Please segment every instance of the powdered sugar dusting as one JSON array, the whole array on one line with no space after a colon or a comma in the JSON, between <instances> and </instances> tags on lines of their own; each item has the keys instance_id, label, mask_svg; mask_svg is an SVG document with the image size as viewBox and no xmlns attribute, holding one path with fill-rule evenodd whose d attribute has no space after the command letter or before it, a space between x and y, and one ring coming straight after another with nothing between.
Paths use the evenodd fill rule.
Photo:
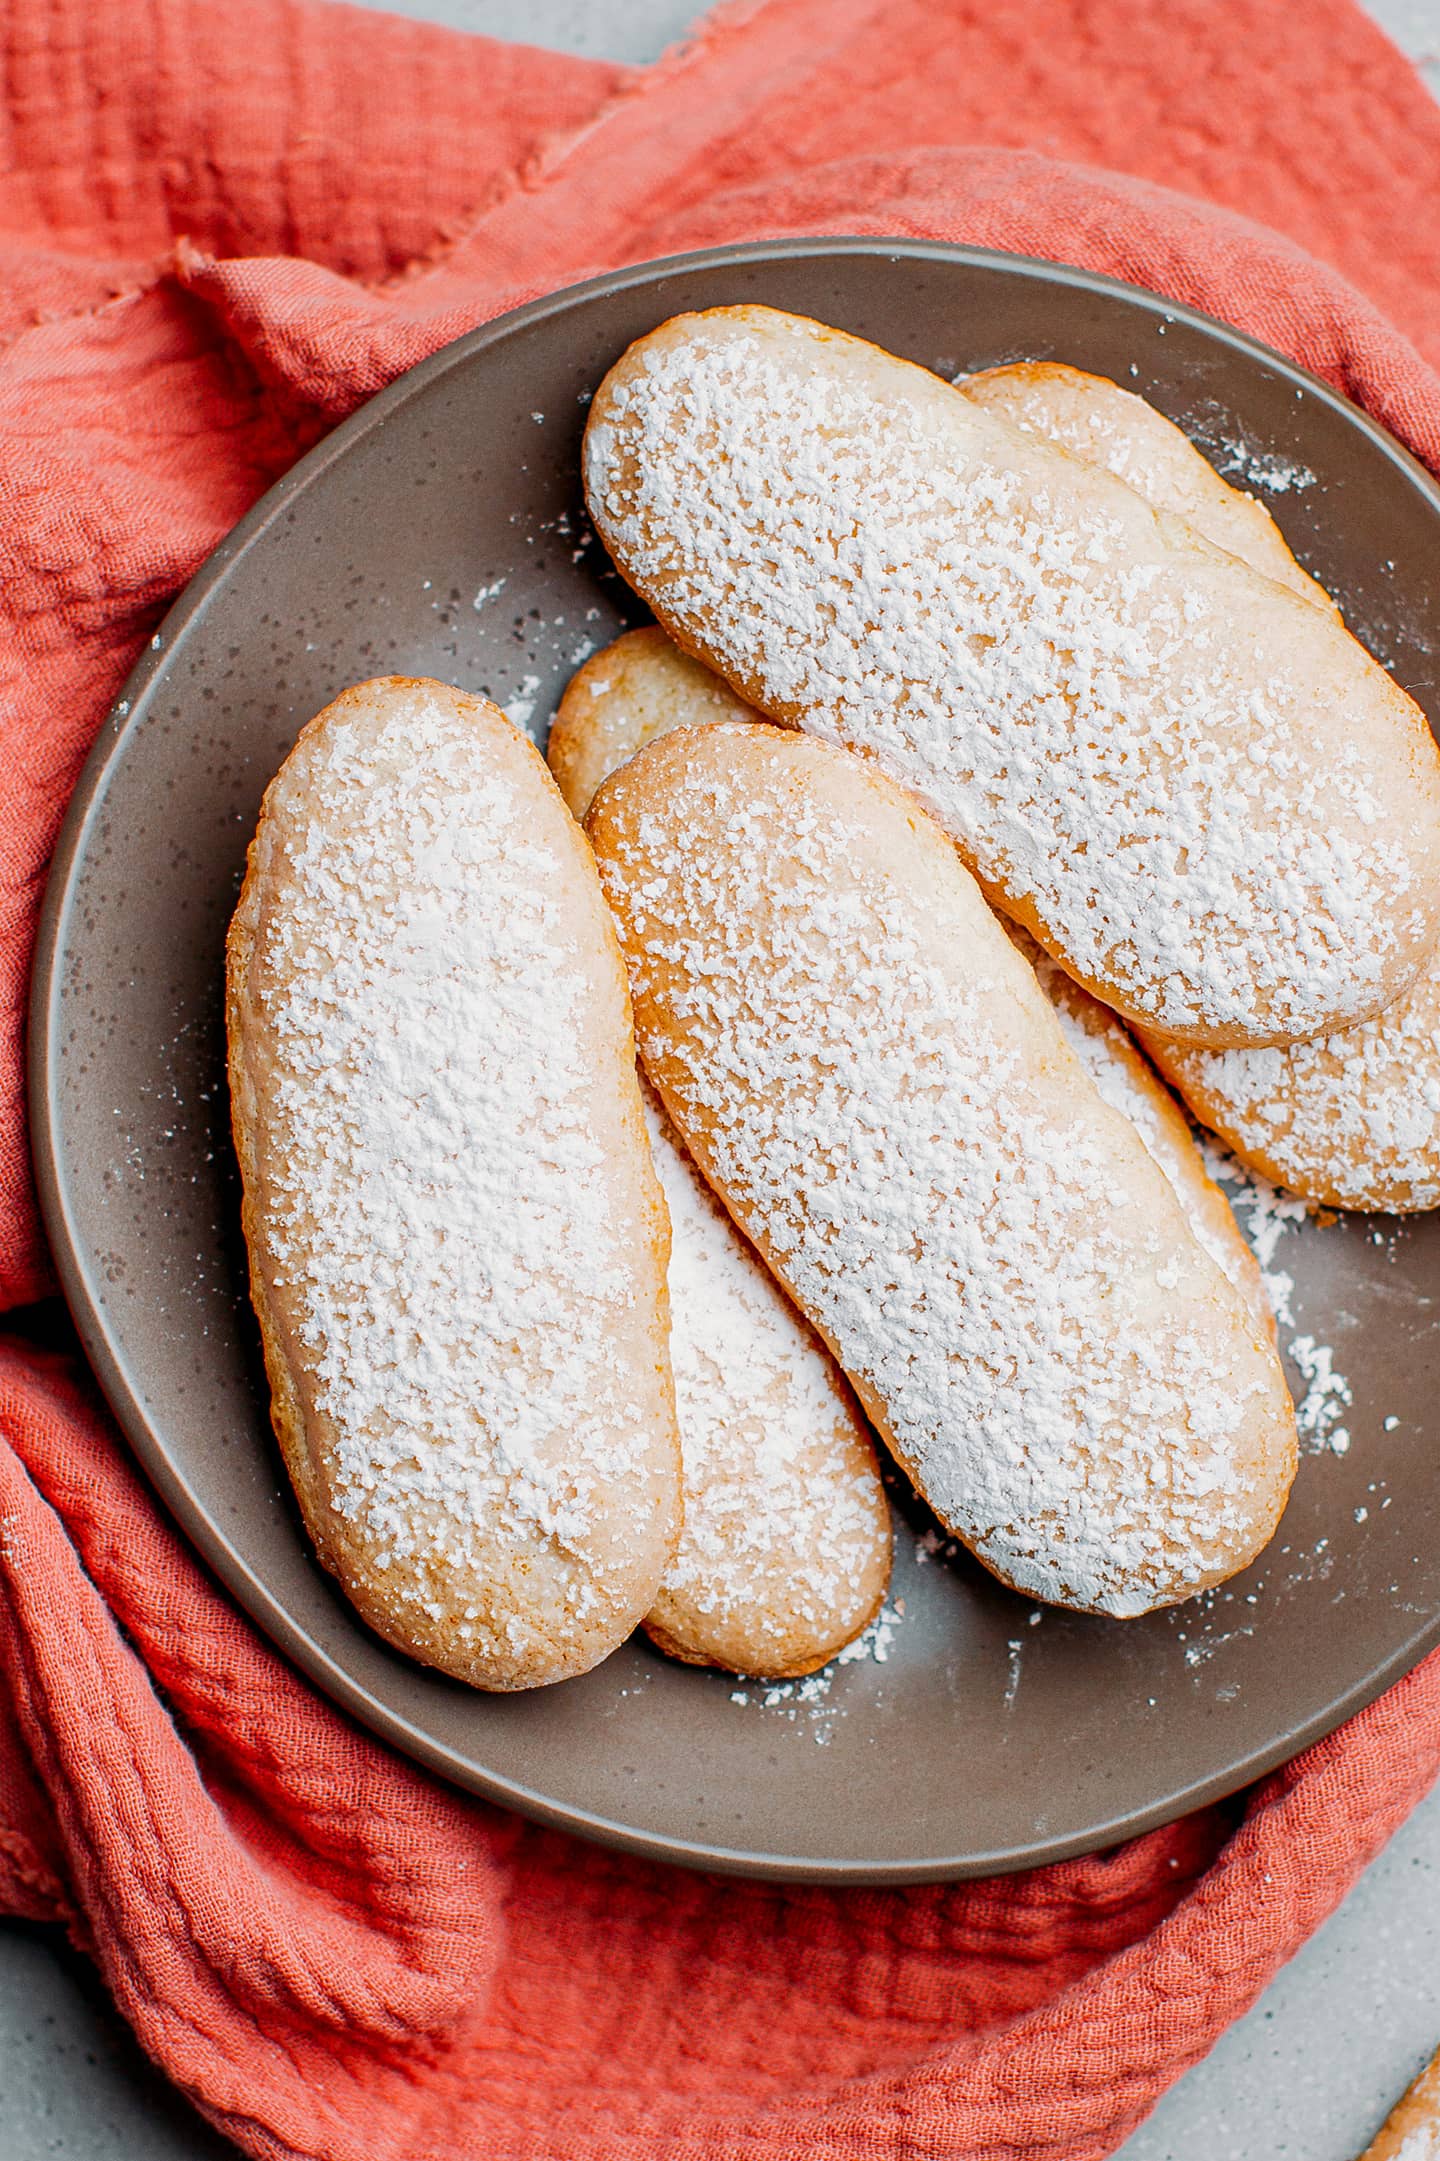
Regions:
<instances>
[{"instance_id":1,"label":"powdered sugar dusting","mask_svg":"<svg viewBox=\"0 0 1440 2161\"><path fill-rule=\"evenodd\" d=\"M641 1047L693 1149L805 1310L817 1319L866 1400L880 1405L931 1506L1017 1588L1109 1613L1132 1613L1190 1592L1258 1520L1253 1451L1279 1444L1280 1375L1252 1343L1219 1273L1184 1234L1170 1193L1122 1124L1062 1067L1044 1081L1030 1066L1012 1015L1030 987L1026 1025L1049 1025L1043 998L997 931L981 967L973 957L990 921L968 881L957 880L935 920L921 924L903 878L873 869L872 831L842 807L849 769L790 737L719 728L675 739L662 782L626 823L624 776L610 785L593 837L631 966ZM797 758L816 785L792 786ZM683 1034L683 1061L666 1049Z\"/></svg>"},{"instance_id":2,"label":"powdered sugar dusting","mask_svg":"<svg viewBox=\"0 0 1440 2161\"><path fill-rule=\"evenodd\" d=\"M1423 1211L1440 1205L1440 958L1430 957L1413 988L1372 1021L1306 1043L1219 1052L1174 1045L1159 1046L1163 1062L1182 1091L1195 1096L1206 1116L1231 1142L1260 1157L1297 1191L1334 1206Z\"/></svg>"},{"instance_id":3,"label":"powdered sugar dusting","mask_svg":"<svg viewBox=\"0 0 1440 2161\"><path fill-rule=\"evenodd\" d=\"M1294 1325L1290 1303L1295 1279L1287 1271L1273 1266L1282 1232L1306 1223L1309 1212L1302 1201L1279 1190L1260 1174L1246 1166L1208 1132L1196 1128L1195 1137L1209 1177L1226 1192L1257 1261L1272 1309L1281 1326Z\"/></svg>"},{"instance_id":4,"label":"powdered sugar dusting","mask_svg":"<svg viewBox=\"0 0 1440 2161\"><path fill-rule=\"evenodd\" d=\"M671 1347L684 1468L684 1529L656 1611L667 1628L704 1647L731 1635L744 1641L755 1664L784 1663L813 1642L817 1653L858 1627L875 1605L889 1565L888 1508L864 1425L832 1358L756 1257L698 1175L661 1106L645 1091L653 1154L671 1218Z\"/></svg>"},{"instance_id":5,"label":"powdered sugar dusting","mask_svg":"<svg viewBox=\"0 0 1440 2161\"><path fill-rule=\"evenodd\" d=\"M1248 1299L1254 1279L1243 1242L1224 1202L1205 1187L1205 1171L1181 1118L1118 1018L1075 983L1018 926L1006 925L1014 943L1035 969L1037 979L1054 1009L1067 1041L1103 1099L1128 1120L1171 1186L1199 1245ZM1172 1130L1170 1115L1178 1121L1180 1132Z\"/></svg>"},{"instance_id":6,"label":"powdered sugar dusting","mask_svg":"<svg viewBox=\"0 0 1440 2161\"><path fill-rule=\"evenodd\" d=\"M1345 1410L1353 1403L1353 1392L1347 1378L1335 1368L1333 1348L1306 1334L1293 1335L1287 1348L1306 1382L1306 1392L1297 1408L1297 1428L1302 1441L1313 1453L1327 1448L1338 1456L1349 1452L1350 1431L1340 1423Z\"/></svg>"},{"instance_id":7,"label":"powdered sugar dusting","mask_svg":"<svg viewBox=\"0 0 1440 2161\"><path fill-rule=\"evenodd\" d=\"M527 730L534 716L541 679L536 674L526 674L522 680L520 691L500 708L513 725L522 730Z\"/></svg>"},{"instance_id":8,"label":"powdered sugar dusting","mask_svg":"<svg viewBox=\"0 0 1440 2161\"><path fill-rule=\"evenodd\" d=\"M585 445L591 511L618 560L651 602L766 708L875 756L919 794L985 880L1034 907L1069 967L1172 1033L1221 1027L1259 1036L1302 1035L1376 1003L1397 931L1417 943L1430 919L1400 912L1414 880L1401 816L1386 824L1387 787L1364 734L1342 751L1317 751L1315 725L1344 693L1375 704L1366 656L1308 618L1300 640L1290 612L1301 604L1170 526L1109 475L1066 458L918 373L875 386L867 353L789 322L757 311L656 340L595 408ZM1246 576L1246 636L1236 641L1237 577Z\"/></svg>"},{"instance_id":9,"label":"powdered sugar dusting","mask_svg":"<svg viewBox=\"0 0 1440 2161\"><path fill-rule=\"evenodd\" d=\"M1220 437L1217 447L1216 467L1222 476L1239 478L1248 486L1272 495L1302 492L1318 484L1316 474L1299 460L1259 447L1243 434Z\"/></svg>"},{"instance_id":10,"label":"powdered sugar dusting","mask_svg":"<svg viewBox=\"0 0 1440 2161\"><path fill-rule=\"evenodd\" d=\"M1331 611L1330 597L1299 568L1267 510L1253 496L1226 485L1185 433L1144 399L1104 379L1062 365L1043 363L993 370L959 387L1024 431L1036 433L1109 470L1158 509L1182 518L1213 544ZM1256 468L1279 475L1279 460ZM1301 469L1291 468L1291 485L1299 486Z\"/></svg>"},{"instance_id":11,"label":"powdered sugar dusting","mask_svg":"<svg viewBox=\"0 0 1440 2161\"><path fill-rule=\"evenodd\" d=\"M546 1647L554 1618L498 1591L491 1611L478 1585L543 1552L548 1597L579 1621L606 1612L603 1552L610 1540L651 1537L660 1494L640 1470L656 1407L636 1399L634 1361L595 1350L629 1326L638 1274L612 1210L613 1181L594 1129L592 976L555 899L555 851L534 833L533 809L502 765L477 754L474 731L449 708L415 696L387 724L333 723L298 753L312 810L283 843L286 905L263 916L250 981L266 985L264 1015L276 1055L259 1147L269 1194L265 1231L273 1277L307 1358L316 1414L333 1438L329 1506L361 1529L394 1597L439 1618L458 1571L470 1571L477 1602L449 1618L461 1642L492 1643L517 1660Z\"/></svg>"}]
</instances>

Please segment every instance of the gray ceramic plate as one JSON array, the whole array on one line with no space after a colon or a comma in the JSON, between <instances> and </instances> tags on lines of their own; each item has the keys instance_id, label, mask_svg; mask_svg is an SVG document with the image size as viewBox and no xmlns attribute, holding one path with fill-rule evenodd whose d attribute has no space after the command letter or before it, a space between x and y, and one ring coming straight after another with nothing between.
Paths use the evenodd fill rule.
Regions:
<instances>
[{"instance_id":1,"label":"gray ceramic plate","mask_svg":"<svg viewBox=\"0 0 1440 2161\"><path fill-rule=\"evenodd\" d=\"M245 1278L223 1076L221 945L263 788L306 718L351 680L390 670L437 675L490 693L542 740L557 695L580 659L639 613L585 529L576 470L587 397L628 340L678 310L751 299L813 314L950 373L1017 357L1059 356L1138 388L1189 428L1221 468L1265 492L1300 557L1341 598L1352 624L1432 715L1440 711L1440 601L1432 596L1440 491L1383 433L1322 385L1224 327L1128 288L1050 265L934 245L842 240L739 248L635 269L535 304L452 345L379 396L275 487L195 578L134 675L85 772L57 853L40 943L32 1014L33 1120L46 1219L74 1315L117 1415L155 1484L220 1578L301 1669L367 1725L456 1781L534 1815L648 1854L762 1875L876 1882L994 1872L1103 1846L1243 1784L1375 1696L1440 1636L1436 1476L1440 1359L1430 1308L1440 1286L1438 1225L1352 1218L1328 1228L1268 1220L1272 1268L1292 1277L1292 1373L1315 1428L1278 1541L1252 1572L1200 1604L1124 1625L1031 1608L937 1545L920 1508L898 1493L893 1617L862 1657L779 1692L668 1664L637 1640L588 1677L519 1698L485 1698L406 1662L366 1632L307 1553L273 1445Z\"/></svg>"}]
</instances>

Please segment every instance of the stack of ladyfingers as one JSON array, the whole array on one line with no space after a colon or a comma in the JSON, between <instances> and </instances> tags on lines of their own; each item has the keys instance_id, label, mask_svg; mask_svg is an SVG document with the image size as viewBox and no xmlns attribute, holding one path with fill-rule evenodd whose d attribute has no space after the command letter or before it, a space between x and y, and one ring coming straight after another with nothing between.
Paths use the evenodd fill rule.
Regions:
<instances>
[{"instance_id":1,"label":"stack of ladyfingers","mask_svg":"<svg viewBox=\"0 0 1440 2161\"><path fill-rule=\"evenodd\" d=\"M439 684L389 678L348 691L309 725L267 794L228 948L231 1087L253 1282L282 1449L316 1550L375 1629L413 1655L486 1689L524 1688L587 1670L639 1625L676 1658L772 1677L810 1672L866 1627L885 1595L891 1533L872 1429L948 1530L1024 1596L1123 1618L1189 1597L1245 1568L1274 1533L1296 1468L1295 1421L1257 1268L1165 1082L1247 1162L1309 1201L1402 1210L1440 1205L1440 758L1422 714L1354 639L1268 519L1142 400L1065 366L1008 366L955 384L819 324L748 306L670 320L627 351L592 401L583 472L594 527L656 621L587 662L560 705L545 764L494 706Z\"/></svg>"}]
</instances>

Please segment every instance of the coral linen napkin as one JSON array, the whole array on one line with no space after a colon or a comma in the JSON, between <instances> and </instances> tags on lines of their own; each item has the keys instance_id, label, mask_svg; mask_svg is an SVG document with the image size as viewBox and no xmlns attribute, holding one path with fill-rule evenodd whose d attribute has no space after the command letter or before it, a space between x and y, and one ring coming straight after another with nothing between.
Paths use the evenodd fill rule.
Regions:
<instances>
[{"instance_id":1,"label":"coral linen napkin","mask_svg":"<svg viewBox=\"0 0 1440 2161\"><path fill-rule=\"evenodd\" d=\"M108 703L168 599L256 495L337 417L443 340L524 297L612 264L726 239L807 232L915 233L1015 249L1109 271L1224 316L1326 375L1440 469L1440 116L1406 65L1346 0L1312 0L1304 16L1268 0L739 0L655 70L633 72L290 0L8 0L0 166L0 678L0 1299L16 1308L51 1285L28 1177L21 1062L25 985L44 868L70 786ZM214 2121L254 2154L345 2161L595 2161L603 2157L906 2156L1082 2161L1108 2153L1332 1907L1440 1766L1440 1660L1251 1794L1106 1855L991 1883L855 1894L713 1881L604 1854L452 1794L362 1736L306 1690L219 1594L148 1495L77 1363L36 1350L16 1328L0 1349L0 1907L64 1921L93 1955L145 2046Z\"/></svg>"}]
</instances>

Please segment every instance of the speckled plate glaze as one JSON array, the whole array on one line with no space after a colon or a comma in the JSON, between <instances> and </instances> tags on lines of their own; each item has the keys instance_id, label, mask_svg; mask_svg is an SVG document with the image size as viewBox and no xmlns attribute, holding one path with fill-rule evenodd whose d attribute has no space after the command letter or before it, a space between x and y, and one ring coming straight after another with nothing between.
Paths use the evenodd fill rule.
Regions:
<instances>
[{"instance_id":1,"label":"speckled plate glaze","mask_svg":"<svg viewBox=\"0 0 1440 2161\"><path fill-rule=\"evenodd\" d=\"M408 1663L366 1632L307 1551L273 1443L246 1278L223 1073L222 943L263 789L305 720L347 682L383 671L433 674L491 694L542 742L558 694L580 660L640 614L583 521L577 458L588 396L627 341L678 310L749 300L802 310L950 374L1019 357L1060 357L1140 390L1189 429L1222 470L1263 493L1304 564L1339 597L1355 630L1440 719L1440 490L1386 435L1324 386L1221 325L1120 285L1052 265L929 244L832 240L734 249L636 268L534 304L451 345L371 402L273 489L190 584L134 675L83 776L55 859L33 988L32 1102L41 1195L68 1298L112 1405L152 1480L218 1576L302 1670L367 1726L459 1783L548 1821L660 1858L766 1876L872 1883L991 1873L1105 1846L1240 1786L1357 1710L1440 1638L1440 1510L1437 1505L1440 1225L1354 1217L1324 1227L1258 1210L1271 1270L1293 1279L1282 1337L1309 1434L1294 1498L1275 1544L1250 1573L1196 1604L1122 1625L1031 1607L943 1549L920 1506L896 1491L896 1570L887 1618L858 1655L810 1682L772 1689L666 1663L637 1638L589 1677L516 1698L487 1698Z\"/></svg>"}]
</instances>

